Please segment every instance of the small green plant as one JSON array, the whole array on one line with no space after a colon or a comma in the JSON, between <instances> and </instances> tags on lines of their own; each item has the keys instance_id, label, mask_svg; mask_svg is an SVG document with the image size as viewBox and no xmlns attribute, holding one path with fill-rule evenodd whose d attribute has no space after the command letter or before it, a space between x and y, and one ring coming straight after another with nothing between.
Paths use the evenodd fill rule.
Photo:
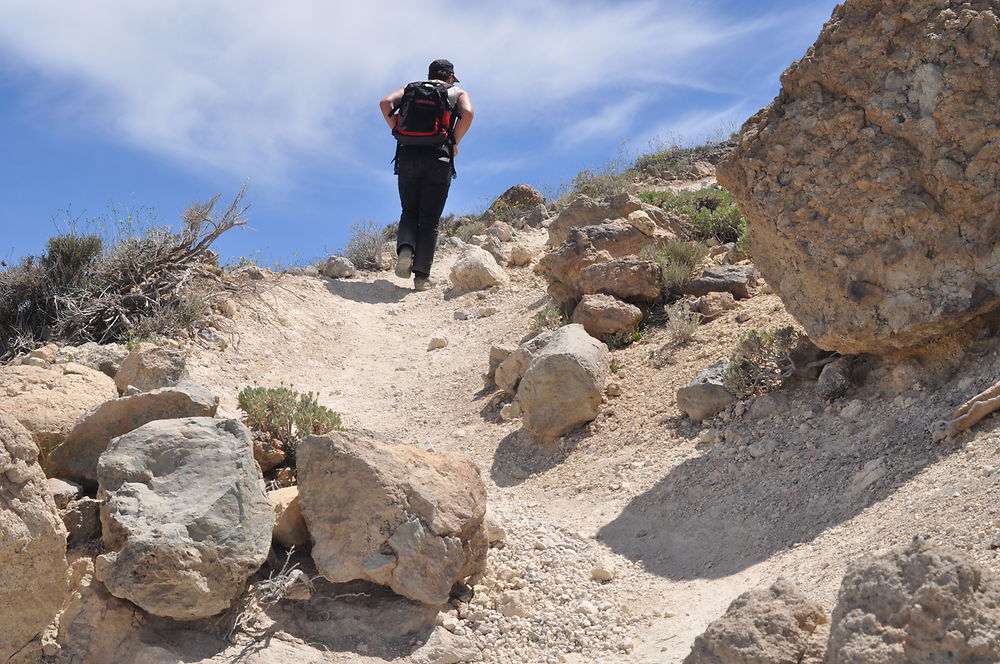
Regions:
<instances>
[{"instance_id":1,"label":"small green plant","mask_svg":"<svg viewBox=\"0 0 1000 664\"><path fill-rule=\"evenodd\" d=\"M481 221L473 221L461 225L454 231L454 236L465 242L469 242L473 236L482 234L486 229L486 224Z\"/></svg>"},{"instance_id":2,"label":"small green plant","mask_svg":"<svg viewBox=\"0 0 1000 664\"><path fill-rule=\"evenodd\" d=\"M540 309L534 316L532 326L534 331L553 330L568 324L570 322L568 314L561 308L555 304L550 302Z\"/></svg>"},{"instance_id":3,"label":"small green plant","mask_svg":"<svg viewBox=\"0 0 1000 664\"><path fill-rule=\"evenodd\" d=\"M639 194L641 200L673 212L680 217L688 228L692 239L703 241L713 239L720 243L737 243L745 252L747 222L727 191L718 189L706 189L677 195L666 192L643 192Z\"/></svg>"},{"instance_id":4,"label":"small green plant","mask_svg":"<svg viewBox=\"0 0 1000 664\"><path fill-rule=\"evenodd\" d=\"M620 372L624 367L618 360L618 359L613 357L610 362L610 371L614 373Z\"/></svg>"},{"instance_id":5,"label":"small green plant","mask_svg":"<svg viewBox=\"0 0 1000 664\"><path fill-rule=\"evenodd\" d=\"M666 307L667 322L666 326L672 339L679 344L686 344L693 340L702 320L703 316L699 313L694 311L685 303L678 302Z\"/></svg>"},{"instance_id":6,"label":"small green plant","mask_svg":"<svg viewBox=\"0 0 1000 664\"><path fill-rule=\"evenodd\" d=\"M344 248L339 253L349 259L358 269L369 270L380 270L383 248L385 241L384 230L373 221L368 220L355 223L351 225L351 232Z\"/></svg>"},{"instance_id":7,"label":"small green plant","mask_svg":"<svg viewBox=\"0 0 1000 664\"><path fill-rule=\"evenodd\" d=\"M650 245L643 248L640 253L641 258L657 262L660 266L665 290L669 296L676 298L681 294L683 288L691 278L694 269L707 255L708 249L703 243L679 240L671 240L662 246L657 247Z\"/></svg>"},{"instance_id":8,"label":"small green plant","mask_svg":"<svg viewBox=\"0 0 1000 664\"><path fill-rule=\"evenodd\" d=\"M728 358L723 377L725 386L738 397L743 398L766 392L780 385L792 373L793 367L789 353L803 334L792 326L762 330L751 330L740 339Z\"/></svg>"},{"instance_id":9,"label":"small green plant","mask_svg":"<svg viewBox=\"0 0 1000 664\"><path fill-rule=\"evenodd\" d=\"M270 388L253 386L247 386L237 396L239 408L245 412L247 425L254 430L286 443L290 443L308 435L321 434L336 430L342 430L342 423L339 413L319 404L316 395L311 392L302 394L285 387Z\"/></svg>"}]
</instances>

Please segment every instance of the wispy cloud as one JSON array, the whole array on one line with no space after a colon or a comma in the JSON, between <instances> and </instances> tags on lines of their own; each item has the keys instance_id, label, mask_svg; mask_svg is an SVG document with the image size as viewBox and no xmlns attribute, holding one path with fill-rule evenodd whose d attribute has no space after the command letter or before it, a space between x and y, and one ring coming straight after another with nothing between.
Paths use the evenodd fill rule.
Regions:
<instances>
[{"instance_id":1,"label":"wispy cloud","mask_svg":"<svg viewBox=\"0 0 1000 664\"><path fill-rule=\"evenodd\" d=\"M542 3L514 0L503 5L442 0L397 5L391 20L386 20L385 7L344 0L218 0L211 3L165 0L147 4L124 0L92 0L86 3L47 3L36 0L4 0L0 5L0 51L33 77L38 87L60 89L56 113L89 128L97 128L123 143L203 168L275 178L323 159L353 170L374 144L368 135L384 130L374 109L377 98L403 81L423 76L425 63L437 57L450 57L477 101L477 122L500 128L530 123L547 125L562 140L579 141L625 123L654 97L648 92L657 86L718 89L709 71L736 42L750 40L769 23L762 19L741 23L697 3L627 2L602 3L558 0ZM595 111L558 112L588 94L607 97ZM414 34L441 35L416 41Z\"/></svg>"}]
</instances>

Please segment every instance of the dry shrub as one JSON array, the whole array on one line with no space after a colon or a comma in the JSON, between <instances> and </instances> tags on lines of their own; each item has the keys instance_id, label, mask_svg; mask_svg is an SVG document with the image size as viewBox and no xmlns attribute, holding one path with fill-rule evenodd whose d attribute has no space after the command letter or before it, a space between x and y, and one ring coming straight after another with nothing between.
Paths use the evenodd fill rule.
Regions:
<instances>
[{"instance_id":1,"label":"dry shrub","mask_svg":"<svg viewBox=\"0 0 1000 664\"><path fill-rule=\"evenodd\" d=\"M379 226L373 221L362 221L351 225L351 233L345 246L340 253L351 261L358 269L371 270L380 270L382 263L382 253L385 240L385 229Z\"/></svg>"}]
</instances>

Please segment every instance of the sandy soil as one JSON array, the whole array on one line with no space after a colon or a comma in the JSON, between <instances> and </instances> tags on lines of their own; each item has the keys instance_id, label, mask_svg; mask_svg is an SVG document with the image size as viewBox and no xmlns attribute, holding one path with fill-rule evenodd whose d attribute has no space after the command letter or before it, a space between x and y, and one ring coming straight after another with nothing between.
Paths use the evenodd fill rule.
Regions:
<instances>
[{"instance_id":1,"label":"sandy soil","mask_svg":"<svg viewBox=\"0 0 1000 664\"><path fill-rule=\"evenodd\" d=\"M785 575L832 610L843 569L862 555L921 535L965 549L991 569L1000 569L997 535L1000 431L992 419L956 439L934 444L927 430L968 397L995 381L998 352L994 336L965 339L972 352L957 354L955 340L946 340L917 357L873 362L864 385L836 403L821 401L808 380L789 384L759 406L745 404L698 425L676 411L674 391L728 352L745 331L792 323L775 295L758 295L701 329L692 344L675 345L664 327L649 327L640 343L613 351L622 395L608 399L598 420L552 447L541 448L498 415L504 401L482 383L491 343L516 342L532 331L533 316L546 304L545 283L528 268L510 268L511 285L484 292L456 296L442 288L417 293L390 272L366 273L349 280L274 275L240 299L225 349L196 347L191 355L192 377L221 395L223 413L238 416L234 395L245 385L283 385L318 393L320 402L342 413L346 426L366 430L380 439L465 456L482 468L492 511L507 530L507 544L491 553L491 570L502 572L475 589L477 599L449 610L469 627L485 624L493 631L465 633L487 661L680 662L694 639L740 593ZM282 601L265 619L272 637L244 651L244 661L433 661L434 625L447 616L366 586L360 589L327 587L305 607ZM471 609L489 610L501 593L524 582L536 620L497 625ZM590 579L591 564L599 559L616 568L617 577L606 584ZM231 661L234 651L205 646L202 661ZM445 277L457 254L451 249L439 255L434 275ZM599 608L582 623L568 618L584 600ZM431 335L447 336L446 348L428 351ZM533 231L517 239L542 245L545 232ZM867 468L870 486L857 474Z\"/></svg>"}]
</instances>

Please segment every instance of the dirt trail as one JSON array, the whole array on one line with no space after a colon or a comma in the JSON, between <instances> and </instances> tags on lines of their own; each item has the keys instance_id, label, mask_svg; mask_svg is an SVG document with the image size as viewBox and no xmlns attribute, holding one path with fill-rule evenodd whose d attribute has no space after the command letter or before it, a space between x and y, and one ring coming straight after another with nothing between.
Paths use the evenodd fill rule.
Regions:
<instances>
[{"instance_id":1,"label":"dirt trail","mask_svg":"<svg viewBox=\"0 0 1000 664\"><path fill-rule=\"evenodd\" d=\"M707 365L726 354L742 332L791 322L774 295L757 296L701 330L693 345L675 346L663 328L651 328L641 343L614 351L623 396L608 401L599 420L553 449L538 449L518 435L519 423L499 421L499 401L481 382L491 343L517 341L532 329L532 317L545 304L544 283L527 268L510 268L511 284L488 292L453 297L440 287L419 293L387 271L339 281L282 275L271 278L257 295L242 299L227 349L198 349L191 359L192 377L222 396L222 413L237 416L235 396L244 385L284 385L318 393L320 402L342 413L347 427L367 430L380 439L466 456L479 464L488 487L490 508L509 532L505 549L491 553L491 572L507 569L545 581L531 587L537 620L551 632L522 640L519 626L469 635L490 662L680 662L694 639L740 593L784 574L831 608L845 565L863 553L923 534L966 548L993 569L1000 567L997 551L989 546L997 531L997 434L992 427L944 445L931 444L925 430L931 421L991 381L997 353L994 342L984 341L988 360L962 364L937 377L930 368L900 389L887 368L874 371L869 386L841 403L825 404L804 383L781 390L778 410L763 416L746 413L696 426L678 415L673 393ZM315 661L381 661L402 656L421 662L423 636L414 639L378 618L395 599L351 603L361 620L339 604L344 623L311 623L292 641L318 643ZM578 601L604 607L581 628L559 627ZM618 569L617 578L606 585L589 579L590 562L609 558ZM884 472L872 485L854 490L855 473L878 459ZM508 586L489 579L476 594L486 607ZM434 267L444 277L458 254L446 250ZM428 351L428 340L437 333L449 339L446 348ZM542 245L544 232L536 231L518 238ZM285 607L282 620L300 620Z\"/></svg>"}]
</instances>

